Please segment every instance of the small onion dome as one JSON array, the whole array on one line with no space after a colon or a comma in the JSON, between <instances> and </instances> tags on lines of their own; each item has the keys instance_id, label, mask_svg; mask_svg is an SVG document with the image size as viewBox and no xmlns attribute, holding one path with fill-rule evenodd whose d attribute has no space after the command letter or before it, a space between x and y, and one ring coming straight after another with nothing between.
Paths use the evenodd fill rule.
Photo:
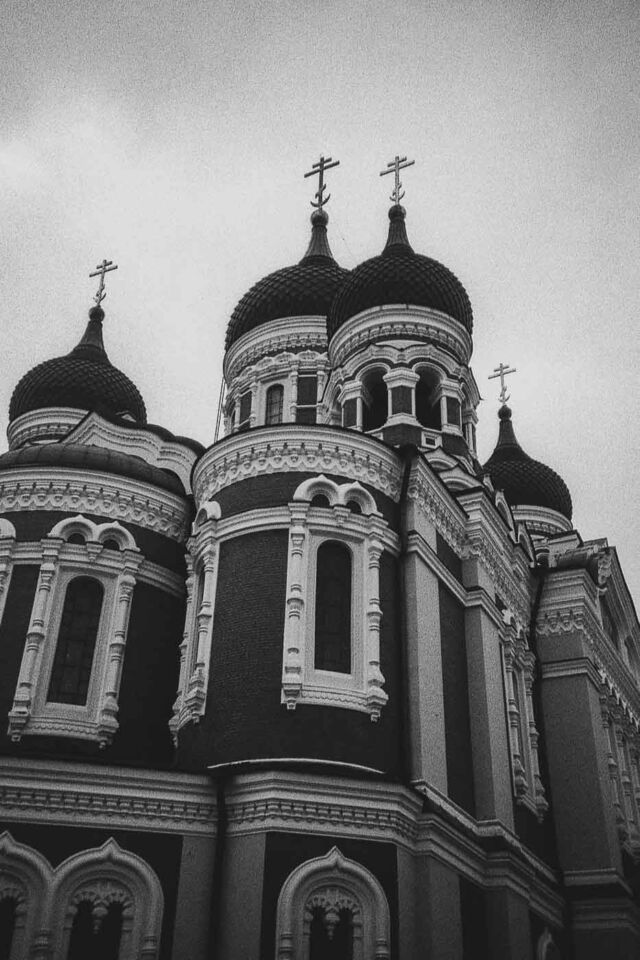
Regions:
<instances>
[{"instance_id":1,"label":"small onion dome","mask_svg":"<svg viewBox=\"0 0 640 960\"><path fill-rule=\"evenodd\" d=\"M102 334L102 321L105 313L100 306L93 306L89 312L89 322L80 343L67 355L42 362L24 375L15 388L10 403L9 420L13 421L23 414L37 409L55 407L70 407L89 411L102 410L120 416L128 416L141 423L146 423L146 409L139 391L128 377L110 363L104 348Z\"/></svg>"},{"instance_id":2,"label":"small onion dome","mask_svg":"<svg viewBox=\"0 0 640 960\"><path fill-rule=\"evenodd\" d=\"M170 471L149 464L140 457L92 445L52 443L25 447L7 452L0 456L0 471L29 467L33 469L59 467L78 470L84 473L95 471L111 474L150 484L178 495L185 496L184 486L177 475Z\"/></svg>"},{"instance_id":3,"label":"small onion dome","mask_svg":"<svg viewBox=\"0 0 640 960\"><path fill-rule=\"evenodd\" d=\"M230 348L242 335L272 320L283 318L303 316L326 316L337 289L348 275L348 271L338 265L334 259L329 246L327 235L328 215L322 210L315 210L311 216L312 232L308 249L298 264L280 269L259 280L240 300L231 317L226 334L226 349Z\"/></svg>"},{"instance_id":4,"label":"small onion dome","mask_svg":"<svg viewBox=\"0 0 640 960\"><path fill-rule=\"evenodd\" d=\"M406 210L397 203L388 210L390 223L387 243L381 255L366 260L354 269L338 293L332 307L328 322L329 338L349 319L364 310L379 306L395 304L407 304L425 307L441 311L459 322L471 333L473 326L472 308L467 293L460 282L449 269L433 259L414 252L408 240L405 224Z\"/></svg>"},{"instance_id":5,"label":"small onion dome","mask_svg":"<svg viewBox=\"0 0 640 960\"><path fill-rule=\"evenodd\" d=\"M512 410L504 404L499 411L500 425L498 442L491 456L484 466L484 470L490 477L496 489L502 489L510 507L525 506L544 507L556 511L571 521L572 513L572 502L568 488L560 476L548 466L533 459L524 452L516 439L511 419Z\"/></svg>"}]
</instances>

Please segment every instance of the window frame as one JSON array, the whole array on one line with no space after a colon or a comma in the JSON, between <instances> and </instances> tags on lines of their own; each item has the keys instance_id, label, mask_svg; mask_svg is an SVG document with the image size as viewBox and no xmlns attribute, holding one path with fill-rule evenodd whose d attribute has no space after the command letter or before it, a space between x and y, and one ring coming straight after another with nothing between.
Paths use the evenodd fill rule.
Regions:
<instances>
[{"instance_id":1,"label":"window frame","mask_svg":"<svg viewBox=\"0 0 640 960\"><path fill-rule=\"evenodd\" d=\"M358 482L339 485L321 475L303 482L294 493L294 500L289 504L290 518L285 623L283 635L283 661L281 701L290 710L294 710L299 702L338 707L369 713L371 721L377 721L388 699L380 666L380 632L381 620L379 571L381 557L386 545L387 524L377 510L373 497ZM318 548L328 540L343 543L351 550L352 562L351 642L352 669L350 674L315 669L315 615ZM311 506L311 501L319 494L326 496L330 506ZM349 501L357 503L363 513L357 515L348 510Z\"/></svg>"},{"instance_id":2,"label":"window frame","mask_svg":"<svg viewBox=\"0 0 640 960\"><path fill-rule=\"evenodd\" d=\"M99 525L79 515L59 522L42 541L42 559L13 704L9 714L9 736L16 743L25 735L44 735L96 740L103 746L109 744L118 728L118 699L133 592L143 558L131 533L116 521ZM102 605L85 705L58 703L47 699L67 589L71 581L82 576L88 576L99 582L103 589ZM79 532L85 537L84 544L70 543L68 539ZM119 543L119 551L104 546L106 539Z\"/></svg>"}]
</instances>

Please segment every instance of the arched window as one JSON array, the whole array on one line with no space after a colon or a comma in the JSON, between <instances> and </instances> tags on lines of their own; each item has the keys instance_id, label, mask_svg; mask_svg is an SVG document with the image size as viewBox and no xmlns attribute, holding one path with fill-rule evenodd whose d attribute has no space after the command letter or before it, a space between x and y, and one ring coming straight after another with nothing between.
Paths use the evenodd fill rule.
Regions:
<instances>
[{"instance_id":1,"label":"arched window","mask_svg":"<svg viewBox=\"0 0 640 960\"><path fill-rule=\"evenodd\" d=\"M368 431L376 429L384 425L388 416L388 404L387 387L384 381L384 370L375 370L367 374L363 381L364 390L363 405L363 430Z\"/></svg>"},{"instance_id":2,"label":"arched window","mask_svg":"<svg viewBox=\"0 0 640 960\"><path fill-rule=\"evenodd\" d=\"M268 388L266 395L266 405L265 422L268 426L282 423L283 419L284 390L283 386L278 384Z\"/></svg>"},{"instance_id":3,"label":"arched window","mask_svg":"<svg viewBox=\"0 0 640 960\"><path fill-rule=\"evenodd\" d=\"M301 864L295 868L284 883L278 899L276 937L276 960L289 960L293 957L308 958L315 960L390 960L390 918L388 902L379 881L365 868L356 862L345 858L335 846L328 854Z\"/></svg>"},{"instance_id":4,"label":"arched window","mask_svg":"<svg viewBox=\"0 0 640 960\"><path fill-rule=\"evenodd\" d=\"M441 422L440 405L436 397L438 382L437 374L429 369L420 371L420 378L416 386L416 419L424 426L431 429L440 430L442 426Z\"/></svg>"},{"instance_id":5,"label":"arched window","mask_svg":"<svg viewBox=\"0 0 640 960\"><path fill-rule=\"evenodd\" d=\"M87 577L77 577L69 583L65 597L47 698L48 702L84 705L86 703L104 591L102 586L97 580Z\"/></svg>"},{"instance_id":6,"label":"arched window","mask_svg":"<svg viewBox=\"0 0 640 960\"><path fill-rule=\"evenodd\" d=\"M320 545L317 556L315 611L315 647L314 664L316 670L327 670L349 674L352 670L351 661L351 624L352 566L351 553L345 545L331 540Z\"/></svg>"},{"instance_id":7,"label":"arched window","mask_svg":"<svg viewBox=\"0 0 640 960\"><path fill-rule=\"evenodd\" d=\"M10 960L12 944L15 932L18 903L14 897L4 897L0 902L0 960Z\"/></svg>"}]
</instances>

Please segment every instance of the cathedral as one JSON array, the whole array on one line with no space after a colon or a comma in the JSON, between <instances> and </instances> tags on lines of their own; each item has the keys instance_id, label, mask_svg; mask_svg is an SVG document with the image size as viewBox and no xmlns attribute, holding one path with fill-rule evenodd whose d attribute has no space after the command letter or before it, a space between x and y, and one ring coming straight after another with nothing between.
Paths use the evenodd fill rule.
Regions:
<instances>
[{"instance_id":1,"label":"cathedral","mask_svg":"<svg viewBox=\"0 0 640 960\"><path fill-rule=\"evenodd\" d=\"M614 545L604 538L585 541L573 526L571 494L556 470L526 453L506 394L506 364L495 369L501 385L494 452L482 465L475 450L480 394L472 370L473 312L466 290L450 269L412 247L400 176L408 161L398 157L386 169L395 179L388 219L370 245L377 254L349 270L335 262L329 243L324 174L337 163L322 157L309 173L318 177L307 249L300 260L253 283L228 320L219 429L209 447L149 422L143 397L124 371L127 356L110 339L103 303L111 262L104 260L85 332L69 325L70 353L38 363L15 386L9 408L8 451L0 455L0 686L2 725L0 792L0 960L602 960L640 957L640 628Z\"/></svg>"}]
</instances>

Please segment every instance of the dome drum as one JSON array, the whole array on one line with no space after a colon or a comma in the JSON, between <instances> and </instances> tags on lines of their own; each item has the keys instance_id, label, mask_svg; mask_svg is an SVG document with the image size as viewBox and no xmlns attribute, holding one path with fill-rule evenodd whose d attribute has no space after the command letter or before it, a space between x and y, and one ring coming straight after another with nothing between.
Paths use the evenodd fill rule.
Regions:
<instances>
[{"instance_id":1,"label":"dome drum","mask_svg":"<svg viewBox=\"0 0 640 960\"><path fill-rule=\"evenodd\" d=\"M46 407L36 409L20 415L10 422L7 428L7 437L10 451L26 445L46 443L58 440L67 435L86 415L86 410L66 407Z\"/></svg>"}]
</instances>

